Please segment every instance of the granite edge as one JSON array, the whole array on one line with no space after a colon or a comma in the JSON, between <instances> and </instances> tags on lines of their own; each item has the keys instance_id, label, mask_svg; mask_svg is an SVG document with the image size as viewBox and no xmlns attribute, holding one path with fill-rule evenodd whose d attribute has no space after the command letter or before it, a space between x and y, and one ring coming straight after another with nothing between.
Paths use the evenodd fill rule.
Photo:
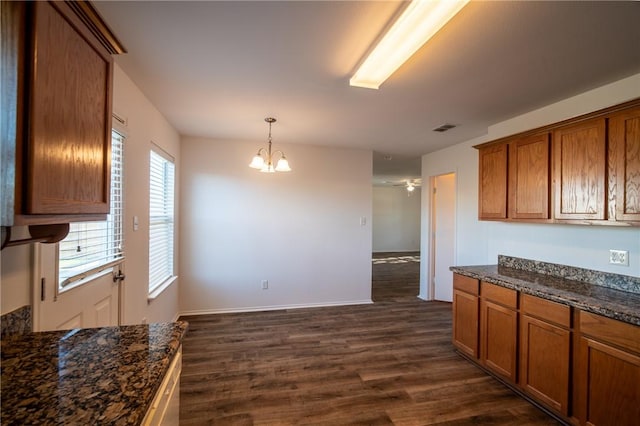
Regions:
<instances>
[{"instance_id":1,"label":"granite edge","mask_svg":"<svg viewBox=\"0 0 640 426\"><path fill-rule=\"evenodd\" d=\"M11 335L20 334L24 334L32 332L32 309L31 305L26 305L0 316L0 337L5 338Z\"/></svg>"},{"instance_id":2,"label":"granite edge","mask_svg":"<svg viewBox=\"0 0 640 426\"><path fill-rule=\"evenodd\" d=\"M501 278L491 274L470 271L464 267L452 266L450 270L456 273L518 291L527 294L556 302L627 323L640 326L640 313L622 312L618 310L599 299L595 299L593 304L582 301L577 298L575 293L568 291L546 287L527 281L520 280L513 278Z\"/></svg>"}]
</instances>

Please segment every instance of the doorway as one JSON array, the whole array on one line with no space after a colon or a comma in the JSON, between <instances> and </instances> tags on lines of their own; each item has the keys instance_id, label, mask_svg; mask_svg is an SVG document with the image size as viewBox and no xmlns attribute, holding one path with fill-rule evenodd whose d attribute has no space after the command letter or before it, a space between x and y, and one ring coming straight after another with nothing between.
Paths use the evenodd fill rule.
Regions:
<instances>
[{"instance_id":1,"label":"doorway","mask_svg":"<svg viewBox=\"0 0 640 426\"><path fill-rule=\"evenodd\" d=\"M372 216L372 289L371 298L375 302L403 300L409 298L414 299L419 295L420 244L421 194L419 190L408 190L406 183L390 186L374 186L373 191Z\"/></svg>"},{"instance_id":2,"label":"doorway","mask_svg":"<svg viewBox=\"0 0 640 426\"><path fill-rule=\"evenodd\" d=\"M456 173L449 173L431 177L431 207L430 276L429 285L431 294L433 299L443 301L452 301L452 274L448 267L455 265L455 229L456 207L455 199L456 193Z\"/></svg>"}]
</instances>

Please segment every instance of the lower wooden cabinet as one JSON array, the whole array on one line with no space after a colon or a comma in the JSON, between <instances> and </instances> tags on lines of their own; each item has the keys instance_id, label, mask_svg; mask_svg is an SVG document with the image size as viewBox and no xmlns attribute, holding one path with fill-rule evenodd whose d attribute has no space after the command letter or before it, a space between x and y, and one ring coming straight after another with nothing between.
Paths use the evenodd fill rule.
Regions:
<instances>
[{"instance_id":1,"label":"lower wooden cabinet","mask_svg":"<svg viewBox=\"0 0 640 426\"><path fill-rule=\"evenodd\" d=\"M580 312L580 332L578 353L576 366L578 401L577 414L582 424L601 426L609 425L622 426L640 425L640 327L638 327L586 312Z\"/></svg>"},{"instance_id":2,"label":"lower wooden cabinet","mask_svg":"<svg viewBox=\"0 0 640 426\"><path fill-rule=\"evenodd\" d=\"M517 291L482 282L481 287L481 309L480 314L481 328L480 332L481 338L481 361L485 367L489 369L510 381L517 382L517 351L518 321L516 308L517 302Z\"/></svg>"},{"instance_id":3,"label":"lower wooden cabinet","mask_svg":"<svg viewBox=\"0 0 640 426\"><path fill-rule=\"evenodd\" d=\"M570 321L570 307L528 295L522 295L521 306L520 331L519 337L520 341L520 385L528 395L563 415L568 417L569 411L569 398L571 333L569 329Z\"/></svg>"},{"instance_id":4,"label":"lower wooden cabinet","mask_svg":"<svg viewBox=\"0 0 640 426\"><path fill-rule=\"evenodd\" d=\"M478 317L479 303L478 293L479 289L479 280L462 276L458 274L454 274L453 287L453 344L461 351L474 358L479 358L479 352L478 338L479 328L479 321Z\"/></svg>"},{"instance_id":5,"label":"lower wooden cabinet","mask_svg":"<svg viewBox=\"0 0 640 426\"><path fill-rule=\"evenodd\" d=\"M453 321L453 343L458 350L518 393L538 403L566 423L595 426L640 426L640 326L619 321L465 276L454 274Z\"/></svg>"}]
</instances>

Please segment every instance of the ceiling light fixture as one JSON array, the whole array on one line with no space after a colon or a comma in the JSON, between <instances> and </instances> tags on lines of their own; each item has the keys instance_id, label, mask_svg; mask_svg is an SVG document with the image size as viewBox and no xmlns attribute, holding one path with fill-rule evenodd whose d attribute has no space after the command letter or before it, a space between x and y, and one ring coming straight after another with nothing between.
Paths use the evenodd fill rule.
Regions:
<instances>
[{"instance_id":1,"label":"ceiling light fixture","mask_svg":"<svg viewBox=\"0 0 640 426\"><path fill-rule=\"evenodd\" d=\"M413 0L368 56L350 80L350 85L359 87L376 89L438 31L470 1L468 0Z\"/></svg>"},{"instance_id":2,"label":"ceiling light fixture","mask_svg":"<svg viewBox=\"0 0 640 426\"><path fill-rule=\"evenodd\" d=\"M291 171L291 169L283 151L279 150L272 153L272 142L271 129L272 123L278 121L272 117L268 117L264 119L269 125L268 145L268 149L260 148L257 153L253 158L249 166L250 168L258 169L262 172L270 173L279 172L286 172ZM277 164L274 169L273 160L273 155L280 153L280 158L277 162Z\"/></svg>"}]
</instances>

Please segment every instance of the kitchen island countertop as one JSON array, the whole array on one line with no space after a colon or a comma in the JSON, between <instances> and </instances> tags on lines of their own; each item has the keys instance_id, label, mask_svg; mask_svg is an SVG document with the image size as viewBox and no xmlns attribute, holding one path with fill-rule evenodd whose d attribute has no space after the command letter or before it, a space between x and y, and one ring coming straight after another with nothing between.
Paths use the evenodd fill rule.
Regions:
<instances>
[{"instance_id":1,"label":"kitchen island countertop","mask_svg":"<svg viewBox=\"0 0 640 426\"><path fill-rule=\"evenodd\" d=\"M137 425L141 423L188 328L186 321L171 323L161 323L32 333L3 337L1 345L2 354L1 393L2 412L0 421L4 425L43 424L66 425L95 425L99 424L120 425Z\"/></svg>"}]
</instances>

